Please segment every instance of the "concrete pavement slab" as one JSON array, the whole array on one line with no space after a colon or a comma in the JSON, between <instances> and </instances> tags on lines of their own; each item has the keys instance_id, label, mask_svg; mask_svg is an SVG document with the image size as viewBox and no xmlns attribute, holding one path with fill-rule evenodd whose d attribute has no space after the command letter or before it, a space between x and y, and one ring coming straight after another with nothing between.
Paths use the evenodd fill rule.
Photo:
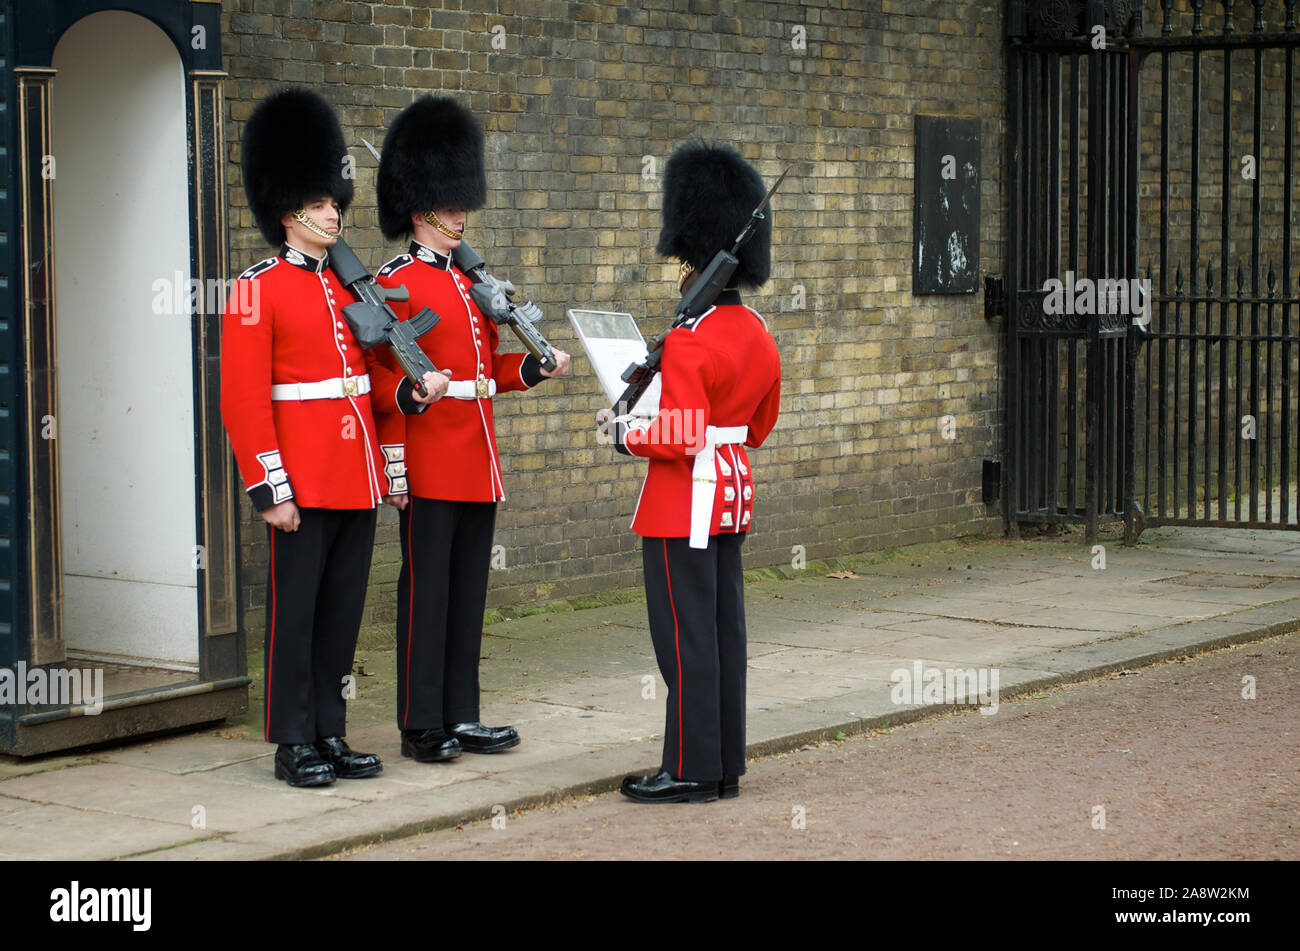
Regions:
<instances>
[{"instance_id":1,"label":"concrete pavement slab","mask_svg":"<svg viewBox=\"0 0 1300 951\"><path fill-rule=\"evenodd\" d=\"M776 634L768 634L759 639L749 638L750 658L755 657L767 652L792 647L803 647L835 651L845 653L862 650L872 650L909 636L906 632L892 629L860 627L849 621L839 625L821 624L804 627L793 627ZM933 621L936 619L913 616L919 621ZM763 651L755 650L761 644Z\"/></svg>"},{"instance_id":2,"label":"concrete pavement slab","mask_svg":"<svg viewBox=\"0 0 1300 951\"><path fill-rule=\"evenodd\" d=\"M22 809L26 809L32 805L30 801L18 798L13 798L0 794L0 815Z\"/></svg>"},{"instance_id":3,"label":"concrete pavement slab","mask_svg":"<svg viewBox=\"0 0 1300 951\"><path fill-rule=\"evenodd\" d=\"M256 715L233 727L29 762L0 757L0 857L131 857L171 861L305 857L490 815L494 804L512 811L569 794L613 789L624 774L658 768L667 691L655 665L642 602L534 615L491 625L485 633L481 671L484 721L517 724L525 743L493 757L465 755L448 764L419 764L401 757L393 710L395 652L371 648L359 699L350 706L352 748L380 754L386 766L380 777L297 791L274 779ZM1134 550L1105 534L1106 570L1097 571L1080 536L923 546L891 557L847 557L858 578L764 579L747 585L750 663L747 730L751 753L776 752L813 738L964 709L955 705L898 704L893 697L892 673L920 661L926 667L998 670L1000 696L1202 650L1207 646L1275 635L1300 626L1300 548L1293 534L1164 529L1148 531ZM206 809L207 829L191 828L192 806Z\"/></svg>"},{"instance_id":4,"label":"concrete pavement slab","mask_svg":"<svg viewBox=\"0 0 1300 951\"><path fill-rule=\"evenodd\" d=\"M203 861L256 861L265 857L265 850L254 845L230 842L224 835L215 835L205 839L200 839L171 847L150 850L124 857L125 861L140 862Z\"/></svg>"},{"instance_id":5,"label":"concrete pavement slab","mask_svg":"<svg viewBox=\"0 0 1300 951\"><path fill-rule=\"evenodd\" d=\"M1150 617L1170 619L1202 619L1222 613L1223 608L1210 603L1181 600L1170 597L1156 599L1132 597L1122 588L1113 591L1096 593L1094 603L1104 605L1106 613L1124 615L1130 617ZM1062 598L1040 597L1018 603L1028 608L1057 609L1064 603L1072 603Z\"/></svg>"},{"instance_id":6,"label":"concrete pavement slab","mask_svg":"<svg viewBox=\"0 0 1300 951\"><path fill-rule=\"evenodd\" d=\"M1075 606L1049 605L1020 605L1016 610L1006 611L991 619L1008 624L1049 625L1057 618L1062 618L1065 626L1082 631L1118 634L1130 633L1160 625L1160 619L1153 619L1148 616L1138 618L1122 613Z\"/></svg>"},{"instance_id":7,"label":"concrete pavement slab","mask_svg":"<svg viewBox=\"0 0 1300 951\"><path fill-rule=\"evenodd\" d=\"M0 815L0 858L48 861L86 861L107 860L145 850L161 848L192 840L203 835L191 828L188 819L184 823L166 822L53 804L31 804L27 808Z\"/></svg>"},{"instance_id":8,"label":"concrete pavement slab","mask_svg":"<svg viewBox=\"0 0 1300 951\"><path fill-rule=\"evenodd\" d=\"M113 815L191 827L196 807L203 807L209 830L230 830L319 814L337 807L326 790L303 790L306 795L290 797L278 796L269 799L261 791L236 783L222 782L223 770L249 767L247 762L214 770L193 779L150 769L112 764L100 764L58 773L45 773L6 783L5 794L38 803L50 803ZM269 764L261 769L270 778Z\"/></svg>"},{"instance_id":9,"label":"concrete pavement slab","mask_svg":"<svg viewBox=\"0 0 1300 951\"><path fill-rule=\"evenodd\" d=\"M193 772L209 770L229 764L273 756L274 747L265 742L254 740L233 740L202 736L182 736L96 753L93 758L100 762L158 770L181 775Z\"/></svg>"},{"instance_id":10,"label":"concrete pavement slab","mask_svg":"<svg viewBox=\"0 0 1300 951\"><path fill-rule=\"evenodd\" d=\"M353 808L241 831L227 837L228 842L253 846L257 857L286 859L322 856L361 843L415 834L421 831L491 817L493 805L510 806L513 786L489 777L478 778L433 790L425 790L391 801L358 804Z\"/></svg>"}]
</instances>

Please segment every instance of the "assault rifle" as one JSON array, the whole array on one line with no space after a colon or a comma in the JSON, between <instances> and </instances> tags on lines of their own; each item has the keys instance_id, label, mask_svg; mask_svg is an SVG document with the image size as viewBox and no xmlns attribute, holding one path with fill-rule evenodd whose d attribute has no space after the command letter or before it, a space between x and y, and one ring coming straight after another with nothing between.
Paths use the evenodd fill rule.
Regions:
<instances>
[{"instance_id":1,"label":"assault rifle","mask_svg":"<svg viewBox=\"0 0 1300 951\"><path fill-rule=\"evenodd\" d=\"M631 411L650 386L661 367L663 342L670 331L706 311L729 284L738 266L737 253L752 237L760 222L765 219L764 210L788 173L787 167L754 211L730 250L720 249L684 295L676 309L673 322L668 330L651 338L646 358L642 362L630 364L621 377L628 385L615 407L616 416L625 415Z\"/></svg>"},{"instance_id":2,"label":"assault rifle","mask_svg":"<svg viewBox=\"0 0 1300 951\"><path fill-rule=\"evenodd\" d=\"M428 397L422 376L428 372L439 372L419 345L418 339L438 324L441 318L427 306L407 321L399 321L386 301L407 301L410 295L405 286L389 289L379 285L341 236L329 250L329 264L339 281L356 296L357 301L344 307L342 312L361 347L367 351L382 343L388 344L398 364L410 380L421 397Z\"/></svg>"},{"instance_id":3,"label":"assault rifle","mask_svg":"<svg viewBox=\"0 0 1300 951\"><path fill-rule=\"evenodd\" d=\"M456 265L471 280L470 294L482 313L497 324L510 327L528 351L548 373L554 371L557 365L551 345L537 329L535 323L543 315L541 309L531 300L519 306L512 301L517 290L511 282L499 279L486 272L484 259L462 239L451 255Z\"/></svg>"}]
</instances>

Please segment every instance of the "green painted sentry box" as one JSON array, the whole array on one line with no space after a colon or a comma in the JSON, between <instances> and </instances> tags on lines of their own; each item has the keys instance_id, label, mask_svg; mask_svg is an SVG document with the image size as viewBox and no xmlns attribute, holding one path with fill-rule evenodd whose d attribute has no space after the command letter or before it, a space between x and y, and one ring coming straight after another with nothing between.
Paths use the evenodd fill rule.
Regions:
<instances>
[{"instance_id":1,"label":"green painted sentry box","mask_svg":"<svg viewBox=\"0 0 1300 951\"><path fill-rule=\"evenodd\" d=\"M246 710L249 682L239 604L238 488L219 413L220 319L229 287L224 154L220 3L182 0L0 0L0 413L0 753L32 755L213 721Z\"/></svg>"}]
</instances>

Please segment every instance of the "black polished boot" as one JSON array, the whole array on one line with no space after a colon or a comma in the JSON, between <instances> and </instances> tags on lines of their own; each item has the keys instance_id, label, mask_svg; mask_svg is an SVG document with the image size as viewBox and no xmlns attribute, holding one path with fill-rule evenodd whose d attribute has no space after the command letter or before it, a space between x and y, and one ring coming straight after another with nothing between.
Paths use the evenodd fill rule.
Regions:
<instances>
[{"instance_id":1,"label":"black polished boot","mask_svg":"<svg viewBox=\"0 0 1300 951\"><path fill-rule=\"evenodd\" d=\"M324 760L312 744L300 744L296 745L280 744L277 749L274 760L274 773L276 778L287 781L289 785L296 787L308 787L332 784L337 777L332 766Z\"/></svg>"},{"instance_id":2,"label":"black polished boot","mask_svg":"<svg viewBox=\"0 0 1300 951\"><path fill-rule=\"evenodd\" d=\"M382 771L382 764L379 757L375 754L358 753L351 750L341 737L327 737L316 740L315 748L322 758L332 766L337 777L343 779L352 779L363 778L375 775Z\"/></svg>"},{"instance_id":3,"label":"black polished boot","mask_svg":"<svg viewBox=\"0 0 1300 951\"><path fill-rule=\"evenodd\" d=\"M499 752L519 745L520 739L516 730L513 726L490 728L478 722L453 724L446 728L448 733L456 738L465 752L482 754Z\"/></svg>"},{"instance_id":4,"label":"black polished boot","mask_svg":"<svg viewBox=\"0 0 1300 951\"><path fill-rule=\"evenodd\" d=\"M620 792L634 801L651 803L702 802L714 801L718 796L720 783L716 781L693 781L677 779L666 771L662 770L654 776L625 777Z\"/></svg>"},{"instance_id":5,"label":"black polished boot","mask_svg":"<svg viewBox=\"0 0 1300 951\"><path fill-rule=\"evenodd\" d=\"M719 798L725 799L738 797L739 793L739 776L724 776L718 785L718 792Z\"/></svg>"},{"instance_id":6,"label":"black polished boot","mask_svg":"<svg viewBox=\"0 0 1300 951\"><path fill-rule=\"evenodd\" d=\"M444 730L438 729L420 730L402 731L401 753L405 757L413 757L416 761L425 763L447 761L460 757L462 750L456 738L448 736Z\"/></svg>"}]
</instances>

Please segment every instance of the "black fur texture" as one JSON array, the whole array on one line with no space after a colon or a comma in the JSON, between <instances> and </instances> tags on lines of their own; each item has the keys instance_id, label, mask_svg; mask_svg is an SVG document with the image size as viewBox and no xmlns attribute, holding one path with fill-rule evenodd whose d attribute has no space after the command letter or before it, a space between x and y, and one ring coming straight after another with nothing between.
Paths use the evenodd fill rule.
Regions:
<instances>
[{"instance_id":1,"label":"black fur texture","mask_svg":"<svg viewBox=\"0 0 1300 951\"><path fill-rule=\"evenodd\" d=\"M327 195L334 198L345 212L354 195L353 180L344 177L344 157L347 152L341 127L332 107L318 94L307 89L287 88L274 93L258 105L244 126L242 145L243 184L254 219L268 243L279 246L286 237L281 220L285 213L299 209L307 202Z\"/></svg>"},{"instance_id":2,"label":"black fur texture","mask_svg":"<svg viewBox=\"0 0 1300 951\"><path fill-rule=\"evenodd\" d=\"M484 133L478 120L469 110L450 98L425 95L403 110L391 126L384 140L377 180L379 223L385 237L392 240L412 234L410 214L435 209L476 210L486 204L486 183L484 163Z\"/></svg>"},{"instance_id":3,"label":"black fur texture","mask_svg":"<svg viewBox=\"0 0 1300 951\"><path fill-rule=\"evenodd\" d=\"M680 145L669 159L664 173L663 223L656 249L659 254L687 261L698 271L703 271L718 250L729 250L767 191L760 174L728 145L693 142ZM752 289L763 285L770 277L771 213L768 209L753 236L738 254L739 264L734 281L741 287Z\"/></svg>"}]
</instances>

